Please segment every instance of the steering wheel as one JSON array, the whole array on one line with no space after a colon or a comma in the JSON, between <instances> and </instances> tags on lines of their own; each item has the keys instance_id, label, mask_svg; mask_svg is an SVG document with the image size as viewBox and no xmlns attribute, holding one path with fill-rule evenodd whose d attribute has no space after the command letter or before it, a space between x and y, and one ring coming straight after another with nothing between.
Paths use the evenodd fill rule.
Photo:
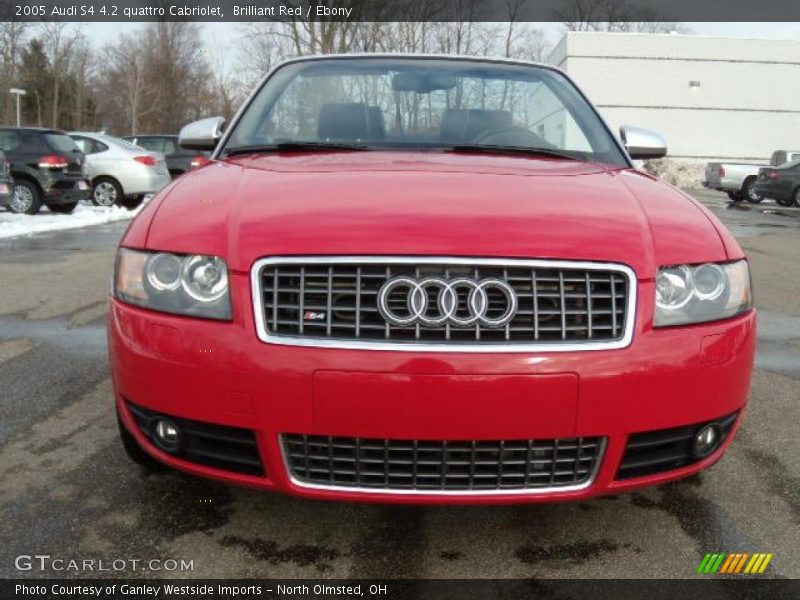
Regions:
<instances>
[{"instance_id":1,"label":"steering wheel","mask_svg":"<svg viewBox=\"0 0 800 600\"><path fill-rule=\"evenodd\" d=\"M553 145L547 142L526 128L512 125L492 128L482 132L475 137L472 143L501 146L510 146L529 147L555 149Z\"/></svg>"}]
</instances>

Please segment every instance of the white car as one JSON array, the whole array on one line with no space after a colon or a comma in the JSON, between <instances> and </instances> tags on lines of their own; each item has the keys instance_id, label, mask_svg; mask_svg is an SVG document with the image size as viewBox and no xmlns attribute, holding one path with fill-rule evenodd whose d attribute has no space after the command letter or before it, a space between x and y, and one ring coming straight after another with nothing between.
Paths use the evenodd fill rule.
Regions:
<instances>
[{"instance_id":1,"label":"white car","mask_svg":"<svg viewBox=\"0 0 800 600\"><path fill-rule=\"evenodd\" d=\"M163 154L146 150L125 140L104 134L84 132L73 132L69 134L86 157L86 174L92 185L90 198L96 206L109 206L134 201L138 202L147 195L155 193L169 183L171 179Z\"/></svg>"}]
</instances>

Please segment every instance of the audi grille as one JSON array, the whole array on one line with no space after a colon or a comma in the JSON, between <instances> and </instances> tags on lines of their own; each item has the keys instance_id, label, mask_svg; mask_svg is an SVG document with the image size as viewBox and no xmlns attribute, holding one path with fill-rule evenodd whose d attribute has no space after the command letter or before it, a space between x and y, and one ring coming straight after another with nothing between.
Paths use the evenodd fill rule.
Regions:
<instances>
[{"instance_id":1,"label":"audi grille","mask_svg":"<svg viewBox=\"0 0 800 600\"><path fill-rule=\"evenodd\" d=\"M288 344L382 349L427 348L434 350L485 350L491 345L497 351L520 351L527 346L539 350L597 349L627 346L631 338L635 289L633 272L623 265L564 261L533 261L478 259L332 257L328 258L264 258L254 266L252 280L258 330L262 341Z\"/></svg>"}]
</instances>

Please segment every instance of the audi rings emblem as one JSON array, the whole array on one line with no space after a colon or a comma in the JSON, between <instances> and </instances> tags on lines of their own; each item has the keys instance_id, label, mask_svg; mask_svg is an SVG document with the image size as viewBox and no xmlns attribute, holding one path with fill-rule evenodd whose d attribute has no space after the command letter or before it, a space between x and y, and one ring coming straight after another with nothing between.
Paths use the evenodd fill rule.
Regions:
<instances>
[{"instance_id":1,"label":"audi rings emblem","mask_svg":"<svg viewBox=\"0 0 800 600\"><path fill-rule=\"evenodd\" d=\"M503 327L514 317L517 307L517 298L513 288L502 280L491 278L479 280L467 278L444 279L436 277L430 277L419 280L405 276L399 276L385 282L378 292L378 309L383 318L392 325L403 326L419 325L433 327L448 324L458 327L469 327L477 324L488 327Z\"/></svg>"}]
</instances>

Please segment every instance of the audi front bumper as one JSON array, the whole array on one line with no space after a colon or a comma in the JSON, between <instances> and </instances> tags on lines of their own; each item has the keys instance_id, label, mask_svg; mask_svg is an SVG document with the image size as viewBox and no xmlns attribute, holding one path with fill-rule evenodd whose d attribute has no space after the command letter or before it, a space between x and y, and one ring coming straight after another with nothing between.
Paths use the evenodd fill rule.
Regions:
<instances>
[{"instance_id":1,"label":"audi front bumper","mask_svg":"<svg viewBox=\"0 0 800 600\"><path fill-rule=\"evenodd\" d=\"M672 481L709 467L721 457L736 432L747 401L755 346L755 311L716 323L654 330L648 302L639 302L632 340L627 347L600 351L493 353L403 352L287 346L260 341L251 310L235 308L251 306L248 276L233 273L231 287L235 318L232 323L199 320L146 311L111 299L108 334L116 403L124 425L146 452L170 467L207 478L311 498L384 502L451 503L497 503L577 500ZM707 457L682 459L674 446L657 446L678 432L689 435L708 422L719 428L721 442ZM413 455L415 443L419 465L426 456L441 467L443 455L468 479L472 467L472 489L459 489L458 478L416 471L416 482L385 466ZM513 485L520 473L517 458L532 457L535 466L554 459L552 449L558 441L574 477L546 478L534 467L527 480L544 484L522 489ZM150 426L160 414L186 429L187 451L170 454L154 443ZM314 464L324 472L323 450L342 460L333 467L364 456L356 479L322 481ZM484 488L474 476L484 466L480 456L504 460L505 479L488 479L497 489ZM653 298L652 282L638 282L639 298ZM642 454L647 447L659 448L662 456ZM385 481L376 480L368 465L374 464ZM475 455L472 443L488 452Z\"/></svg>"}]
</instances>

